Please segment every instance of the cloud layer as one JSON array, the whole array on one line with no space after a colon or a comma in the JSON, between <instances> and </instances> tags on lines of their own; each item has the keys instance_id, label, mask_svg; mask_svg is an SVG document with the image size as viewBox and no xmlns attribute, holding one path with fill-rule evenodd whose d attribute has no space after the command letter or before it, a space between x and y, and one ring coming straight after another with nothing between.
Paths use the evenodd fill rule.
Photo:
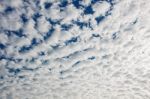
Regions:
<instances>
[{"instance_id":1,"label":"cloud layer","mask_svg":"<svg viewBox=\"0 0 150 99\"><path fill-rule=\"evenodd\" d=\"M67 0L0 0L0 99L79 99L150 99L149 86L150 69L149 54L150 53L149 46L150 33L149 26L150 22L149 18L150 4L148 0Z\"/></svg>"}]
</instances>

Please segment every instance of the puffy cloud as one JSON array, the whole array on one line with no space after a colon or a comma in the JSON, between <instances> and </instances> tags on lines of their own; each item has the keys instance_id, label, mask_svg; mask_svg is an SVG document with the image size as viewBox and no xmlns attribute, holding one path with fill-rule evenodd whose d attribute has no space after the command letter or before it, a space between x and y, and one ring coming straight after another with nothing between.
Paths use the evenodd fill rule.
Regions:
<instances>
[{"instance_id":1,"label":"puffy cloud","mask_svg":"<svg viewBox=\"0 0 150 99\"><path fill-rule=\"evenodd\" d=\"M38 19L38 27L37 28L39 32L43 33L47 33L49 30L50 27L51 29L51 26L48 21L47 22L44 16L42 16L42 17Z\"/></svg>"},{"instance_id":2,"label":"puffy cloud","mask_svg":"<svg viewBox=\"0 0 150 99\"><path fill-rule=\"evenodd\" d=\"M0 98L15 99L42 99L40 98L49 99L84 99L88 98L93 99L120 99L124 98L131 99L149 99L150 96L147 88L149 80L149 52L150 54L149 45L149 39L150 35L149 24L150 9L149 8L150 3L146 0L95 0L80 0L82 1L74 0L67 1L51 0L23 0L25 1L17 0L1 0L0 9Z\"/></svg>"},{"instance_id":3,"label":"puffy cloud","mask_svg":"<svg viewBox=\"0 0 150 99\"><path fill-rule=\"evenodd\" d=\"M92 6L93 10L95 11L94 16L97 17L95 16L105 15L105 14L110 8L110 4L106 2L98 2Z\"/></svg>"}]
</instances>

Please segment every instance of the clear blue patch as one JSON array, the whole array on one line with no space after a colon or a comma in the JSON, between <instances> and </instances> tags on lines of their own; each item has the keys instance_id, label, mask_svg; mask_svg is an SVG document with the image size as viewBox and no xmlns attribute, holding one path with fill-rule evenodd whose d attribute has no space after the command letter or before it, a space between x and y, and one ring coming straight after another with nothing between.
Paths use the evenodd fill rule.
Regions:
<instances>
[{"instance_id":1,"label":"clear blue patch","mask_svg":"<svg viewBox=\"0 0 150 99\"><path fill-rule=\"evenodd\" d=\"M62 75L64 74L64 71L61 71L59 72L61 76Z\"/></svg>"},{"instance_id":2,"label":"clear blue patch","mask_svg":"<svg viewBox=\"0 0 150 99\"><path fill-rule=\"evenodd\" d=\"M113 10L113 7L109 7L111 8L105 13L105 16L107 16L111 15L111 11Z\"/></svg>"},{"instance_id":3,"label":"clear blue patch","mask_svg":"<svg viewBox=\"0 0 150 99\"><path fill-rule=\"evenodd\" d=\"M68 45L74 43L78 41L78 37L72 37L71 39L66 41L65 44Z\"/></svg>"},{"instance_id":4,"label":"clear blue patch","mask_svg":"<svg viewBox=\"0 0 150 99\"><path fill-rule=\"evenodd\" d=\"M82 61L77 61L76 63L71 66L74 67Z\"/></svg>"},{"instance_id":5,"label":"clear blue patch","mask_svg":"<svg viewBox=\"0 0 150 99\"><path fill-rule=\"evenodd\" d=\"M40 0L34 0L35 4L38 5L40 4Z\"/></svg>"},{"instance_id":6,"label":"clear blue patch","mask_svg":"<svg viewBox=\"0 0 150 99\"><path fill-rule=\"evenodd\" d=\"M8 61L12 61L16 63L22 60L19 59L16 59L12 57L8 57L6 53L6 55L0 54L0 60L4 60L3 59Z\"/></svg>"},{"instance_id":7,"label":"clear blue patch","mask_svg":"<svg viewBox=\"0 0 150 99\"><path fill-rule=\"evenodd\" d=\"M36 6L41 9L40 2L40 0L34 0Z\"/></svg>"},{"instance_id":8,"label":"clear blue patch","mask_svg":"<svg viewBox=\"0 0 150 99\"><path fill-rule=\"evenodd\" d=\"M14 73L12 74L17 75L21 70L20 69L8 68L8 72L10 73Z\"/></svg>"},{"instance_id":9,"label":"clear blue patch","mask_svg":"<svg viewBox=\"0 0 150 99\"><path fill-rule=\"evenodd\" d=\"M13 58L13 57L5 57L6 60L16 62L18 60Z\"/></svg>"},{"instance_id":10,"label":"clear blue patch","mask_svg":"<svg viewBox=\"0 0 150 99\"><path fill-rule=\"evenodd\" d=\"M42 65L48 65L49 63L49 61L47 60L42 60Z\"/></svg>"},{"instance_id":11,"label":"clear blue patch","mask_svg":"<svg viewBox=\"0 0 150 99\"><path fill-rule=\"evenodd\" d=\"M100 17L96 17L95 19L97 23L98 24L102 21L104 20L105 16L98 16Z\"/></svg>"},{"instance_id":12,"label":"clear blue patch","mask_svg":"<svg viewBox=\"0 0 150 99\"><path fill-rule=\"evenodd\" d=\"M19 51L20 53L24 53L29 51L35 46L36 46L42 42L43 41L39 41L35 38L33 38L31 42L31 45L26 46L22 46Z\"/></svg>"},{"instance_id":13,"label":"clear blue patch","mask_svg":"<svg viewBox=\"0 0 150 99\"><path fill-rule=\"evenodd\" d=\"M81 0L73 0L72 3L78 10L80 7L84 7L80 4L80 1L83 1Z\"/></svg>"},{"instance_id":14,"label":"clear blue patch","mask_svg":"<svg viewBox=\"0 0 150 99\"><path fill-rule=\"evenodd\" d=\"M36 20L42 16L40 13L35 13L32 17L34 21L38 21Z\"/></svg>"},{"instance_id":15,"label":"clear blue patch","mask_svg":"<svg viewBox=\"0 0 150 99\"><path fill-rule=\"evenodd\" d=\"M15 10L13 7L7 6L9 7L5 7L7 8L3 11L6 13L10 13Z\"/></svg>"},{"instance_id":16,"label":"clear blue patch","mask_svg":"<svg viewBox=\"0 0 150 99\"><path fill-rule=\"evenodd\" d=\"M2 76L0 76L0 79L4 79L4 77Z\"/></svg>"},{"instance_id":17,"label":"clear blue patch","mask_svg":"<svg viewBox=\"0 0 150 99\"><path fill-rule=\"evenodd\" d=\"M90 22L82 22L78 20L76 21L73 20L73 22L72 20L73 24L75 24L81 28L79 29L84 29L82 28L87 27L91 29L92 31L93 29Z\"/></svg>"},{"instance_id":18,"label":"clear blue patch","mask_svg":"<svg viewBox=\"0 0 150 99\"><path fill-rule=\"evenodd\" d=\"M27 37L25 36L27 35L23 34L23 30L21 29L17 30L19 31L11 31L12 33L19 37Z\"/></svg>"},{"instance_id":19,"label":"clear blue patch","mask_svg":"<svg viewBox=\"0 0 150 99\"><path fill-rule=\"evenodd\" d=\"M91 0L91 4L94 4L100 1L104 1L102 0Z\"/></svg>"},{"instance_id":20,"label":"clear blue patch","mask_svg":"<svg viewBox=\"0 0 150 99\"><path fill-rule=\"evenodd\" d=\"M21 17L22 22L25 23L29 20L28 19L25 14L22 14Z\"/></svg>"},{"instance_id":21,"label":"clear blue patch","mask_svg":"<svg viewBox=\"0 0 150 99\"><path fill-rule=\"evenodd\" d=\"M23 60L21 59L15 59L14 57L2 56L0 59L2 58L8 61L12 61L16 63L20 62L21 61Z\"/></svg>"},{"instance_id":22,"label":"clear blue patch","mask_svg":"<svg viewBox=\"0 0 150 99\"><path fill-rule=\"evenodd\" d=\"M114 41L117 37L117 33L116 32L112 34L112 38Z\"/></svg>"},{"instance_id":23,"label":"clear blue patch","mask_svg":"<svg viewBox=\"0 0 150 99\"><path fill-rule=\"evenodd\" d=\"M22 31L21 30L17 31L13 31L7 30L7 35L10 36L14 35L14 34L19 37L22 35Z\"/></svg>"},{"instance_id":24,"label":"clear blue patch","mask_svg":"<svg viewBox=\"0 0 150 99\"><path fill-rule=\"evenodd\" d=\"M5 56L4 55L0 55L0 60L6 59L5 58Z\"/></svg>"},{"instance_id":25,"label":"clear blue patch","mask_svg":"<svg viewBox=\"0 0 150 99\"><path fill-rule=\"evenodd\" d=\"M41 51L39 54L39 56L44 56L45 54L45 52Z\"/></svg>"},{"instance_id":26,"label":"clear blue patch","mask_svg":"<svg viewBox=\"0 0 150 99\"><path fill-rule=\"evenodd\" d=\"M49 9L52 5L53 4L49 2L45 2L44 4L44 8L47 9Z\"/></svg>"},{"instance_id":27,"label":"clear blue patch","mask_svg":"<svg viewBox=\"0 0 150 99\"><path fill-rule=\"evenodd\" d=\"M90 5L86 7L84 11L84 14L93 14L94 12L91 6L92 5Z\"/></svg>"},{"instance_id":28,"label":"clear blue patch","mask_svg":"<svg viewBox=\"0 0 150 99\"><path fill-rule=\"evenodd\" d=\"M68 71L70 70L68 69L66 70L60 70L59 74L60 72L60 75L62 75Z\"/></svg>"},{"instance_id":29,"label":"clear blue patch","mask_svg":"<svg viewBox=\"0 0 150 99\"><path fill-rule=\"evenodd\" d=\"M81 28L79 29L83 29L83 27L87 27L89 25L87 23L81 22L77 22L77 25Z\"/></svg>"},{"instance_id":30,"label":"clear blue patch","mask_svg":"<svg viewBox=\"0 0 150 99\"><path fill-rule=\"evenodd\" d=\"M63 0L61 3L60 5L59 3L59 7L66 7L68 5L68 1L67 0Z\"/></svg>"},{"instance_id":31,"label":"clear blue patch","mask_svg":"<svg viewBox=\"0 0 150 99\"><path fill-rule=\"evenodd\" d=\"M29 71L34 71L34 69L26 67L27 66L23 66L23 68L21 69Z\"/></svg>"},{"instance_id":32,"label":"clear blue patch","mask_svg":"<svg viewBox=\"0 0 150 99\"><path fill-rule=\"evenodd\" d=\"M23 53L27 52L33 48L30 46L24 46L20 48L19 53Z\"/></svg>"},{"instance_id":33,"label":"clear blue patch","mask_svg":"<svg viewBox=\"0 0 150 99\"><path fill-rule=\"evenodd\" d=\"M37 58L32 57L31 60L27 60L25 61L28 62L29 61L30 63L34 63L36 59Z\"/></svg>"},{"instance_id":34,"label":"clear blue patch","mask_svg":"<svg viewBox=\"0 0 150 99\"><path fill-rule=\"evenodd\" d=\"M83 29L83 27L87 27L88 25L88 23L78 21L74 21L72 22L80 27L80 29Z\"/></svg>"},{"instance_id":35,"label":"clear blue patch","mask_svg":"<svg viewBox=\"0 0 150 99\"><path fill-rule=\"evenodd\" d=\"M18 76L18 78L22 79L26 77L24 76Z\"/></svg>"},{"instance_id":36,"label":"clear blue patch","mask_svg":"<svg viewBox=\"0 0 150 99\"><path fill-rule=\"evenodd\" d=\"M92 34L93 37L100 37L100 35L98 34Z\"/></svg>"},{"instance_id":37,"label":"clear blue patch","mask_svg":"<svg viewBox=\"0 0 150 99\"><path fill-rule=\"evenodd\" d=\"M0 49L5 49L6 47L6 45L2 44L1 42L0 45Z\"/></svg>"},{"instance_id":38,"label":"clear blue patch","mask_svg":"<svg viewBox=\"0 0 150 99\"><path fill-rule=\"evenodd\" d=\"M11 31L8 30L4 30L4 31L7 36L8 37L12 36L12 35Z\"/></svg>"},{"instance_id":39,"label":"clear blue patch","mask_svg":"<svg viewBox=\"0 0 150 99\"><path fill-rule=\"evenodd\" d=\"M47 40L52 34L55 30L54 28L53 28L49 30L43 38L45 40Z\"/></svg>"},{"instance_id":40,"label":"clear blue patch","mask_svg":"<svg viewBox=\"0 0 150 99\"><path fill-rule=\"evenodd\" d=\"M96 58L93 56L88 58L90 60L94 60Z\"/></svg>"},{"instance_id":41,"label":"clear blue patch","mask_svg":"<svg viewBox=\"0 0 150 99\"><path fill-rule=\"evenodd\" d=\"M67 30L71 29L72 25L62 24L61 27L62 29L60 30L65 31L69 31Z\"/></svg>"},{"instance_id":42,"label":"clear blue patch","mask_svg":"<svg viewBox=\"0 0 150 99\"><path fill-rule=\"evenodd\" d=\"M57 25L55 24L60 24L60 20L53 20L49 18L49 19L46 20L53 26Z\"/></svg>"},{"instance_id":43,"label":"clear blue patch","mask_svg":"<svg viewBox=\"0 0 150 99\"><path fill-rule=\"evenodd\" d=\"M89 28L92 30L93 30L93 27L91 26L91 22L89 22L87 23Z\"/></svg>"},{"instance_id":44,"label":"clear blue patch","mask_svg":"<svg viewBox=\"0 0 150 99\"><path fill-rule=\"evenodd\" d=\"M33 38L31 42L31 46L36 46L41 43L41 40L37 40L36 38Z\"/></svg>"},{"instance_id":45,"label":"clear blue patch","mask_svg":"<svg viewBox=\"0 0 150 99\"><path fill-rule=\"evenodd\" d=\"M113 9L114 4L112 3L109 4L111 5L109 9L105 14L105 16L107 16L111 15L111 12Z\"/></svg>"},{"instance_id":46,"label":"clear blue patch","mask_svg":"<svg viewBox=\"0 0 150 99\"><path fill-rule=\"evenodd\" d=\"M137 18L133 23L132 21L132 24L136 24L138 20Z\"/></svg>"}]
</instances>

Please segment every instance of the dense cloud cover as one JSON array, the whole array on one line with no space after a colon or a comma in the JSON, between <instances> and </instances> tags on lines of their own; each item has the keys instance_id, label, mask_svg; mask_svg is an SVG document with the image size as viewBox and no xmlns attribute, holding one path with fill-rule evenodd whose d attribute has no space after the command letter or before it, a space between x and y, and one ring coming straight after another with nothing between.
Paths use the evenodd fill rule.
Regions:
<instances>
[{"instance_id":1,"label":"dense cloud cover","mask_svg":"<svg viewBox=\"0 0 150 99\"><path fill-rule=\"evenodd\" d=\"M149 0L0 0L0 99L150 99L150 51L149 47L150 33L150 4Z\"/></svg>"}]
</instances>

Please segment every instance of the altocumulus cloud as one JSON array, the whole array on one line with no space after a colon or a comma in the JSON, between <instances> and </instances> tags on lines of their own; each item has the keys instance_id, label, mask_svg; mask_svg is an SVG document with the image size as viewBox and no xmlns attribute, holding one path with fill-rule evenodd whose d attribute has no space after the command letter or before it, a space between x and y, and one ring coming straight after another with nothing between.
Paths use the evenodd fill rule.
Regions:
<instances>
[{"instance_id":1,"label":"altocumulus cloud","mask_svg":"<svg viewBox=\"0 0 150 99\"><path fill-rule=\"evenodd\" d=\"M150 21L150 4L149 0L0 0L0 99L75 99L150 99L150 60L150 49L149 45L150 35L150 31L149 27Z\"/></svg>"}]
</instances>

